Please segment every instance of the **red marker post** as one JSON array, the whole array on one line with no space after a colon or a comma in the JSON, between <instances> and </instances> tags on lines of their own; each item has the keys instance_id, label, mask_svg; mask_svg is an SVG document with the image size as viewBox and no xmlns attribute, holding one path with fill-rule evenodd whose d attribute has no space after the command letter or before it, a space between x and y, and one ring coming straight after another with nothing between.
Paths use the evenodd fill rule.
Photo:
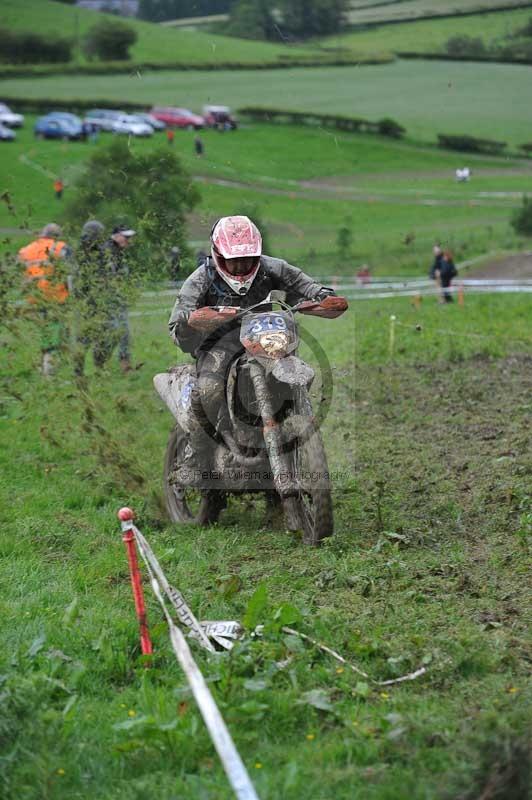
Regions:
<instances>
[{"instance_id":1,"label":"red marker post","mask_svg":"<svg viewBox=\"0 0 532 800\"><path fill-rule=\"evenodd\" d=\"M126 546L132 587L136 611L139 622L141 648L143 655L149 655L153 653L152 644L150 639L140 573L138 565L133 525L134 513L131 509L124 507L119 510L117 515L121 523L123 534L123 540Z\"/></svg>"}]
</instances>

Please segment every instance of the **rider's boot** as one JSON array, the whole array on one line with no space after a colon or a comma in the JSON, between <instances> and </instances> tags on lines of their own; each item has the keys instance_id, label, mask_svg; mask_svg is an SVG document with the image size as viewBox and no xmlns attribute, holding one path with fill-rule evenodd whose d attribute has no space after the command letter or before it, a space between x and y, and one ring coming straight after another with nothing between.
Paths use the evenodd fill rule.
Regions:
<instances>
[{"instance_id":1,"label":"rider's boot","mask_svg":"<svg viewBox=\"0 0 532 800\"><path fill-rule=\"evenodd\" d=\"M211 436L198 424L193 427L189 435L189 439L185 447L184 458L181 464L178 464L175 473L175 478L178 483L189 485L200 481L203 473L212 471L212 455L215 445Z\"/></svg>"}]
</instances>

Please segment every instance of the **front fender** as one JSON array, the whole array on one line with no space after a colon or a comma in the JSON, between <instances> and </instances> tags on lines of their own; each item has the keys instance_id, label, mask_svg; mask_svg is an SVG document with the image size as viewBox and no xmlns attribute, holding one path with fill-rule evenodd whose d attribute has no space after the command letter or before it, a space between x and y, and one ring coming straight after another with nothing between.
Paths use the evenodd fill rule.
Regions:
<instances>
[{"instance_id":1,"label":"front fender","mask_svg":"<svg viewBox=\"0 0 532 800\"><path fill-rule=\"evenodd\" d=\"M292 355L276 361L272 369L271 374L279 381L291 385L306 386L310 386L315 376L314 370L300 358Z\"/></svg>"}]
</instances>

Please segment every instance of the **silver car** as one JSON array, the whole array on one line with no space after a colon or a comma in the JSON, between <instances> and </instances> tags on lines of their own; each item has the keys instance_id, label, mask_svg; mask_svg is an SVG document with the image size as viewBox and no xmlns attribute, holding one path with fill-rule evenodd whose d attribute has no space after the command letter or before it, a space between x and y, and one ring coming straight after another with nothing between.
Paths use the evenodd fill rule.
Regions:
<instances>
[{"instance_id":1,"label":"silver car","mask_svg":"<svg viewBox=\"0 0 532 800\"><path fill-rule=\"evenodd\" d=\"M4 103L0 103L0 124L10 127L21 127L24 122L24 115L12 112L10 108Z\"/></svg>"},{"instance_id":2,"label":"silver car","mask_svg":"<svg viewBox=\"0 0 532 800\"><path fill-rule=\"evenodd\" d=\"M123 114L118 117L112 122L111 131L116 134L124 134L133 136L146 137L152 136L154 131L150 125L133 115L129 115Z\"/></svg>"}]
</instances>

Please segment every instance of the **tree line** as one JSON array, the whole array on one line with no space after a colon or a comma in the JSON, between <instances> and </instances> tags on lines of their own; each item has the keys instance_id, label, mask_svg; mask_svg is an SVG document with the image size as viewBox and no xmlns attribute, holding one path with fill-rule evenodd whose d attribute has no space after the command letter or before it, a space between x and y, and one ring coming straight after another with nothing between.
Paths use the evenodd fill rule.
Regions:
<instances>
[{"instance_id":1,"label":"tree line","mask_svg":"<svg viewBox=\"0 0 532 800\"><path fill-rule=\"evenodd\" d=\"M277 41L295 40L335 33L344 28L347 23L348 0L278 0L274 5L267 0L140 0L139 16L144 19L156 22L179 18L229 13L230 19L222 32L232 35L252 39Z\"/></svg>"}]
</instances>

